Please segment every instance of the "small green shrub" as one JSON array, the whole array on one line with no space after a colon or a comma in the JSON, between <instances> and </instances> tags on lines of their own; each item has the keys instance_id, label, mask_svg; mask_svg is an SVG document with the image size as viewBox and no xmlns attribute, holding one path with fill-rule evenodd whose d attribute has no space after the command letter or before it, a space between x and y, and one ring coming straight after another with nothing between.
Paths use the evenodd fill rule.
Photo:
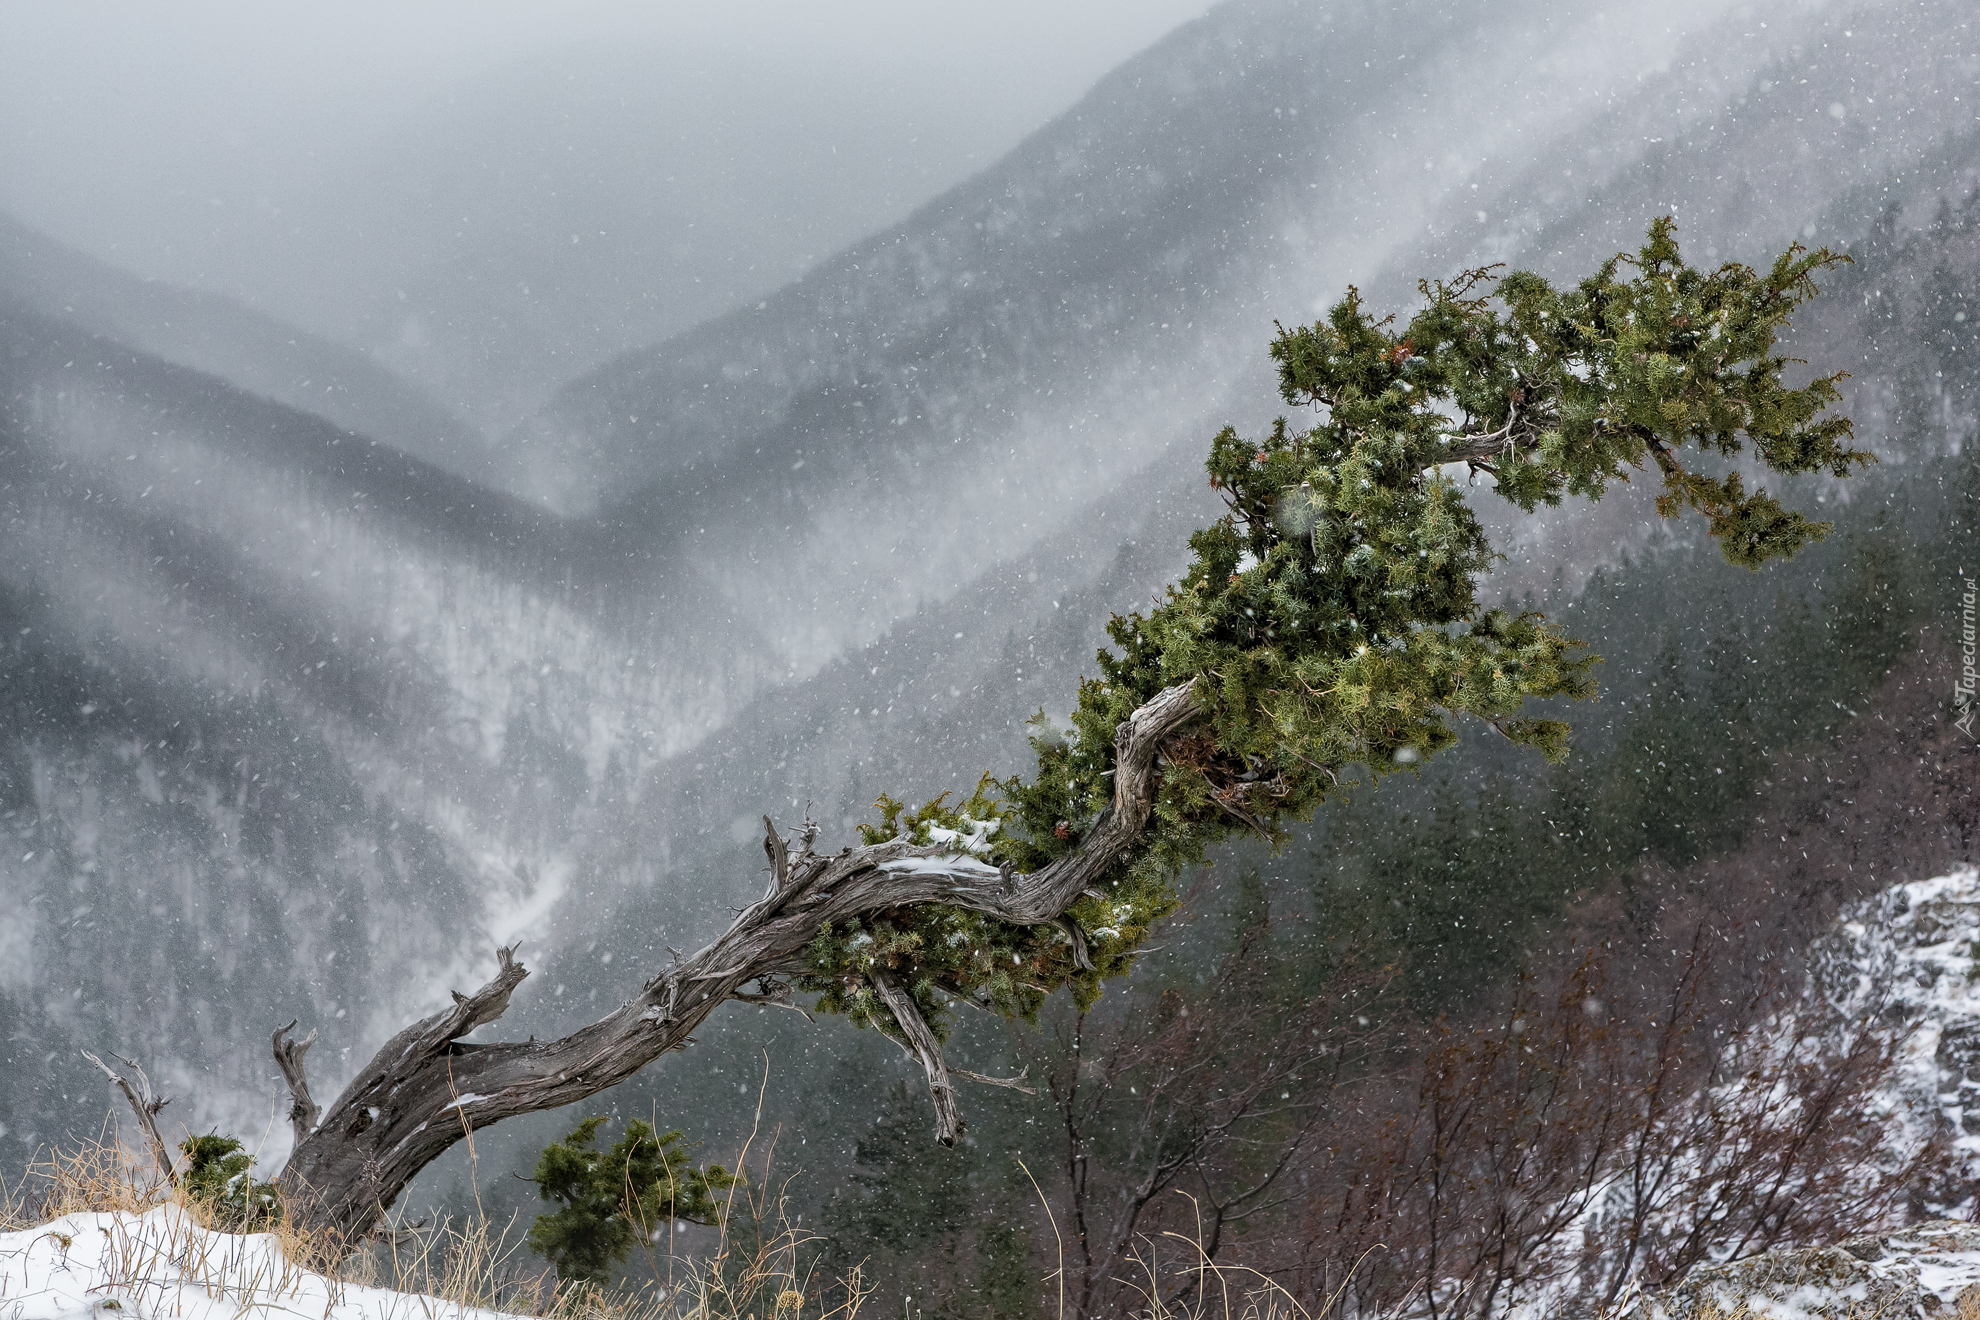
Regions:
<instances>
[{"instance_id":1,"label":"small green shrub","mask_svg":"<svg viewBox=\"0 0 1980 1320\"><path fill-rule=\"evenodd\" d=\"M180 1183L188 1197L207 1211L215 1228L230 1232L263 1231L281 1220L282 1209L276 1186L254 1180L251 1173L255 1158L243 1151L241 1141L213 1134L188 1138L179 1148L188 1161Z\"/></svg>"},{"instance_id":2,"label":"small green shrub","mask_svg":"<svg viewBox=\"0 0 1980 1320\"><path fill-rule=\"evenodd\" d=\"M583 1120L565 1139L545 1147L531 1176L544 1200L560 1203L563 1208L537 1218L528 1235L529 1246L552 1263L562 1279L603 1283L637 1242L672 1232L675 1221L715 1224L720 1211L714 1196L742 1181L716 1164L701 1170L691 1167L681 1130L658 1134L645 1120L631 1119L622 1138L606 1152L594 1150L595 1135L608 1118L596 1116Z\"/></svg>"}]
</instances>

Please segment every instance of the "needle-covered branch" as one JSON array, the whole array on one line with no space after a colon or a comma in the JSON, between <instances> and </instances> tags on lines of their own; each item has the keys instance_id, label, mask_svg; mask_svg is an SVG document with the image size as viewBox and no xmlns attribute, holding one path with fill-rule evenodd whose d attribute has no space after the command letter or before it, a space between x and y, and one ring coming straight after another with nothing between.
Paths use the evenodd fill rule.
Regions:
<instances>
[{"instance_id":1,"label":"needle-covered branch","mask_svg":"<svg viewBox=\"0 0 1980 1320\"><path fill-rule=\"evenodd\" d=\"M914 810L885 797L860 846L820 855L810 821L793 846L765 819L766 887L719 939L649 980L615 1012L559 1040L483 1044L463 1038L500 1018L527 971L504 949L493 981L389 1041L312 1127L298 1042L291 1047L299 1143L281 1181L292 1215L333 1255L370 1230L416 1172L477 1126L586 1099L678 1047L721 1002L779 1003L792 990L907 1043L926 1066L945 1140L963 1126L940 1043L958 1002L1022 1018L1061 988L1085 1004L1132 965L1153 924L1175 907L1178 871L1238 830L1273 835L1363 774L1407 768L1451 744L1461 715L1557 759L1566 754L1566 725L1526 714L1529 699L1590 697L1595 658L1539 615L1483 608L1477 582L1497 557L1448 467L1467 463L1492 475L1497 493L1522 510L1603 491L1653 462L1665 482L1664 512L1702 511L1729 560L1757 566L1826 531L1730 475L1708 478L1700 467L1747 451L1768 472L1846 475L1869 459L1849 446L1849 420L1823 414L1837 396L1835 375L1790 390L1773 343L1833 255L1790 249L1765 276L1732 264L1706 274L1683 265L1666 220L1637 255L1617 257L1569 292L1527 273L1423 285L1426 305L1401 332L1367 314L1353 291L1321 323L1280 333L1272 348L1286 402L1319 410L1308 431L1280 419L1262 441L1226 430L1212 441L1208 470L1231 515L1191 538L1195 561L1152 612L1114 618L1097 677L1082 682L1069 730L1039 720L1034 776L981 781L972 797L951 807L946 794Z\"/></svg>"},{"instance_id":2,"label":"needle-covered branch","mask_svg":"<svg viewBox=\"0 0 1980 1320\"><path fill-rule=\"evenodd\" d=\"M1655 223L1637 255L1619 255L1571 290L1558 290L1531 272L1507 275L1483 298L1490 269L1420 286L1427 304L1399 334L1366 314L1354 290L1319 324L1281 333L1272 350L1287 403L1326 407L1329 421L1309 434L1341 456L1370 442L1405 464L1467 463L1492 473L1501 493L1524 511L1573 495L1599 500L1608 484L1654 463L1665 486L1659 512L1701 511L1729 561L1752 566L1792 552L1829 529L1785 508L1763 490L1748 494L1737 471L1710 478L1679 457L1686 451L1729 459L1748 449L1772 472L1849 474L1872 458L1853 446L1850 419L1822 414L1839 398L1839 372L1790 389L1775 344L1794 310L1817 292L1814 276L1847 258L1793 246L1764 273L1734 262L1707 273L1684 264L1668 217Z\"/></svg>"}]
</instances>

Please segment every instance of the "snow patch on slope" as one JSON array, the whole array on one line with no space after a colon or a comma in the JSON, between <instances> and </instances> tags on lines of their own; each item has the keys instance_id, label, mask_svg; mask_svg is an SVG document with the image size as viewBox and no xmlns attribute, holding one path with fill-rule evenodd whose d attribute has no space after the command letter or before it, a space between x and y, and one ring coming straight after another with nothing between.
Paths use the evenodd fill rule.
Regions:
<instances>
[{"instance_id":1,"label":"snow patch on slope","mask_svg":"<svg viewBox=\"0 0 1980 1320\"><path fill-rule=\"evenodd\" d=\"M80 1212L28 1230L0 1235L0 1320L150 1320L169 1316L179 1320L292 1320L298 1316L336 1320L502 1320L501 1313L463 1306L437 1298L348 1283L310 1272L286 1259L274 1236L221 1234L201 1227L182 1207L167 1205L142 1214Z\"/></svg>"},{"instance_id":2,"label":"snow patch on slope","mask_svg":"<svg viewBox=\"0 0 1980 1320\"><path fill-rule=\"evenodd\" d=\"M1897 1230L1889 1222L1852 1224L1873 1232L1832 1245L1785 1248L1738 1259L1724 1242L1676 1286L1648 1293L1632 1269L1615 1308L1599 1301L1612 1281L1606 1265L1631 1231L1650 1242L1680 1236L1696 1208L1684 1195L1653 1205L1647 1221L1631 1229L1627 1167L1613 1171L1496 1313L1508 1320L1611 1314L1622 1320L1705 1320L1749 1312L1758 1320L1812 1320L1817 1316L1929 1317L1980 1317L1980 1226L1950 1223L1972 1213L1980 1166L1980 869L1965 867L1931 879L1898 884L1844 907L1833 929L1807 946L1808 981L1794 1005L1753 1028L1750 1049L1700 1101L1713 1109L1756 1110L1790 1122L1802 1101L1775 1065L1787 1056L1820 1062L1824 1048L1860 1032L1898 1045L1889 1079L1860 1097L1859 1108L1883 1136L1873 1176L1896 1176L1935 1137L1949 1142L1951 1159L1911 1189L1918 1209L1943 1218ZM1698 1155L1687 1145L1665 1174L1669 1187L1697 1189ZM1764 1097L1745 1093L1764 1074L1771 1089ZM1431 1314L1421 1304L1404 1313L1412 1318Z\"/></svg>"}]
</instances>

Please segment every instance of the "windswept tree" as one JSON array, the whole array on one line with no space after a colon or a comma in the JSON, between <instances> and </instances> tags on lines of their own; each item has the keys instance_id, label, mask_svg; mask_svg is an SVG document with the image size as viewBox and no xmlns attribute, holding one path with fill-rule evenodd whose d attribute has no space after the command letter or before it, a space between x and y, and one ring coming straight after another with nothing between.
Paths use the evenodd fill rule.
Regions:
<instances>
[{"instance_id":1,"label":"windswept tree","mask_svg":"<svg viewBox=\"0 0 1980 1320\"><path fill-rule=\"evenodd\" d=\"M1464 493L1468 474L1525 513L1572 498L1591 502L1638 474L1661 482L1660 513L1701 515L1728 561L1755 568L1829 530L1745 484L1740 471L1847 474L1869 461L1834 405L1839 374L1790 388L1776 340L1837 254L1790 248L1763 273L1735 263L1704 272L1682 261L1669 219L1656 222L1637 255L1618 255L1572 289L1488 268L1420 286L1424 305L1405 325L1371 315L1353 289L1317 324L1279 331L1270 348L1290 417L1251 440L1228 428L1212 440L1207 468L1230 513L1190 538L1195 560L1152 612L1113 618L1097 676L1082 682L1068 735L1041 726L1033 775L982 781L968 801L910 809L890 800L857 845L826 849L808 820L788 839L765 817L768 888L717 940L645 981L621 1008L562 1039L470 1044L461 1038L501 1017L527 970L504 948L493 981L388 1040L324 1112L311 1097L302 1066L309 1041L276 1031L274 1052L292 1091L296 1147L278 1181L289 1217L333 1258L372 1230L412 1177L474 1127L586 1099L679 1047L720 1004L806 997L895 1038L924 1065L940 1141L953 1144L963 1124L942 1041L957 1003L1024 1018L1062 988L1084 1004L1130 967L1152 926L1177 905L1177 875L1234 832L1276 835L1356 779L1410 766L1454 743L1456 717L1470 716L1553 760L1566 755L1568 727L1527 713L1533 699L1590 697L1595 657L1539 615L1482 607L1477 583L1497 557Z\"/></svg>"}]
</instances>

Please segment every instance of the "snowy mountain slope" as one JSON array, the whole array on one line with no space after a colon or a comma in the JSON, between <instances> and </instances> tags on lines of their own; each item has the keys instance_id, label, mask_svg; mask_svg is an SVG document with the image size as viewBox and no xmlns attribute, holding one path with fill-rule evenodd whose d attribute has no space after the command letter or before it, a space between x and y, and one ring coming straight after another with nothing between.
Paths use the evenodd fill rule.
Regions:
<instances>
[{"instance_id":1,"label":"snowy mountain slope","mask_svg":"<svg viewBox=\"0 0 1980 1320\"><path fill-rule=\"evenodd\" d=\"M1866 1174L1889 1178L1938 1145L1944 1156L1924 1159L1903 1202L1846 1224L1856 1235L1839 1244L1787 1240L1779 1250L1740 1257L1736 1243L1726 1241L1674 1285L1643 1293L1654 1273L1618 1281L1608 1274L1621 1232L1646 1243L1678 1240L1698 1207L1673 1196L1633 1224L1627 1170L1575 1211L1572 1229L1537 1260L1508 1316L1593 1314L1611 1284L1626 1285L1615 1312L1645 1320L1690 1320L1742 1311L1783 1318L1865 1306L1880 1316L1928 1316L1970 1289L1980 1299L1980 1233L1970 1221L1980 1162L1980 1114L1971 1112L1980 1089L1980 986L1975 983L1975 939L1980 936L1980 872L1965 865L1940 876L1883 887L1848 905L1805 950L1809 975L1797 998L1765 1022L1749 1025L1755 1050L1725 1068L1700 1103L1735 1107L1750 1100L1750 1088L1779 1086L1766 1061L1786 1054L1810 1060L1865 1032L1882 1046L1895 1043L1894 1066L1869 1092L1853 1098L1848 1112L1875 1133L1874 1168L1854 1170L1851 1181L1862 1188ZM1680 1168L1665 1175L1679 1186L1696 1177L1691 1151L1680 1151ZM1769 1111L1792 1113L1802 1097L1780 1092L1770 1098Z\"/></svg>"},{"instance_id":2,"label":"snowy mountain slope","mask_svg":"<svg viewBox=\"0 0 1980 1320\"><path fill-rule=\"evenodd\" d=\"M1955 1160L1946 1185L1922 1190L1937 1214L1971 1214L1974 1185L1980 1180L1980 963L1974 961L1980 935L1980 872L1968 867L1934 878L1899 884L1847 908L1835 932L1811 946L1808 960L1815 986L1829 1008L1845 1021L1876 1023L1881 1029L1905 1035L1899 1068L1888 1089L1887 1103L1911 1135L1942 1131L1950 1137Z\"/></svg>"},{"instance_id":3,"label":"snowy mountain slope","mask_svg":"<svg viewBox=\"0 0 1980 1320\"><path fill-rule=\"evenodd\" d=\"M1640 243L1646 216L1671 213L1693 259L1759 262L1792 239L1834 245L1860 236L1886 204L1966 191L1973 183L1971 148L1963 144L1980 122L1980 30L1966 6L1940 0L1844 1L1767 14L1737 9L1685 42L1670 67L1564 134L1481 167L1473 194L1448 196L1428 225L1414 263L1448 267L1495 259L1573 272Z\"/></svg>"},{"instance_id":4,"label":"snowy mountain slope","mask_svg":"<svg viewBox=\"0 0 1980 1320\"><path fill-rule=\"evenodd\" d=\"M1972 161L1918 177L1916 167L1972 123L1950 98L1975 67L1957 6L1923 5L1852 44L1818 40L1857 9L1825 14L1805 41L1792 13L1770 27L1694 9L1654 42L1628 26L1625 11L1587 10L1580 26L1557 27L1554 9L1495 11L1494 41L1548 25L1547 96L1496 96L1463 77L1480 35L1469 18L1428 7L1410 23L1373 9L1259 3L1223 7L1129 64L1000 165L768 301L575 382L511 442L580 508L604 497L603 518L634 540L697 563L731 600L775 613L799 673L880 636L905 608L962 590L972 575L1076 521L1090 501L1156 468L1172 446L1194 451L1222 422L1262 423L1274 402L1261 350L1273 318L1314 313L1353 280L1381 301L1407 302L1415 275L1508 256L1566 277L1639 240L1647 219L1679 203L1694 254L1764 259L1832 203L1894 173L1919 197L1957 189ZM1622 87L1595 75L1591 51L1608 42L1670 64ZM1757 162L1803 161L1794 186L1770 188L1770 209L1741 203ZM1849 82L1861 107L1842 125L1806 102ZM1541 188L1530 162L1572 159L1580 177ZM1786 64L1815 80L1792 96L1771 94ZM1670 122L1691 134L1676 146L1641 129ZM1900 56L1932 34L1916 62ZM767 518L778 550L764 555Z\"/></svg>"},{"instance_id":5,"label":"snowy mountain slope","mask_svg":"<svg viewBox=\"0 0 1980 1320\"><path fill-rule=\"evenodd\" d=\"M7 617L0 886L10 928L0 1001L10 1067L0 1069L0 1136L25 1143L58 1129L77 1078L75 1047L109 1039L144 1043L168 1085L201 1098L190 1115L237 1125L260 1108L262 1058L237 1046L283 1007L325 1024L337 1050L388 1032L465 974L489 941L536 933L575 879L624 887L652 869L620 843L650 767L707 735L711 712L761 680L748 657L714 669L682 656L673 620L701 611L688 578L609 606L555 520L338 428L21 309L0 309L0 588Z\"/></svg>"},{"instance_id":6,"label":"snowy mountain slope","mask_svg":"<svg viewBox=\"0 0 1980 1320\"><path fill-rule=\"evenodd\" d=\"M837 12L778 19L646 10L497 20L459 41L436 14L400 32L352 15L318 30L310 53L276 25L225 25L225 40L201 41L187 22L125 25L109 37L55 18L20 29L0 89L0 205L93 255L159 279L224 295L396 370L477 429L502 433L569 379L620 353L760 299L830 255L984 166L1073 99L1104 67L1208 0L1175 0L1130 12L874 18L870 29Z\"/></svg>"},{"instance_id":7,"label":"snowy mountain slope","mask_svg":"<svg viewBox=\"0 0 1980 1320\"><path fill-rule=\"evenodd\" d=\"M1712 10L1439 9L1257 3L1222 8L1124 69L1003 164L770 300L573 384L515 443L587 518L552 519L325 424L26 310L8 313L3 545L14 663L36 677L4 733L9 795L0 873L17 976L0 995L0 1033L14 1062L87 1044L134 1046L213 1122L258 1130L273 1083L263 1033L296 1014L326 1030L313 1062L326 1095L386 1033L484 974L489 943L525 935L537 970L505 1030L567 1029L757 886L759 814L790 818L809 797L835 838L879 791L930 792L1023 766L1022 720L1038 707L1062 713L1107 611L1139 605L1181 566L1184 533L1218 512L1198 468L1204 441L1224 420L1255 427L1276 411L1262 349L1273 316L1309 315L1356 277L1387 299L1408 292L1402 276L1512 249L1553 264L1548 235L1656 193L1548 197L1522 167L1576 145L1621 190L1661 145L1638 140L1668 104L1732 107L1787 57L1766 42L1725 40ZM65 1063L48 1086L0 1077L8 1142L53 1132L101 1084ZM1917 159L1924 130L1871 135L1783 218ZM1699 214L1743 215L1703 136L1657 168ZM1534 551L1534 584L1614 550L1616 523L1585 520ZM1529 86L1482 85L1463 75L1493 42L1549 51ZM1750 257L1771 218L1743 231L1687 228L1687 240ZM1458 234L1474 195L1489 219L1531 192L1530 221ZM1904 29L1957 76L1958 15L1944 30ZM1798 119L1783 109L1753 151L1792 151ZM1859 324L1839 315L1832 331L1882 381ZM1642 82L1594 58L1615 45L1641 52ZM1860 78L1866 104L1903 71L1886 61ZM1854 77L1810 47L1803 76Z\"/></svg>"},{"instance_id":8,"label":"snowy mountain slope","mask_svg":"<svg viewBox=\"0 0 1980 1320\"><path fill-rule=\"evenodd\" d=\"M420 390L358 352L281 323L219 295L135 278L74 250L0 213L0 292L25 307L113 339L141 352L225 379L237 387L320 417L458 473L488 480L494 475L486 442L469 426Z\"/></svg>"},{"instance_id":9,"label":"snowy mountain slope","mask_svg":"<svg viewBox=\"0 0 1980 1320\"><path fill-rule=\"evenodd\" d=\"M723 480L761 466L779 472L802 450L845 457L903 494L924 489L893 460L904 447L960 442L966 471L995 480L999 465L1051 445L1062 475L1061 511L1107 480L1123 447L1146 459L1183 425L1201 425L1238 372L1257 385L1256 347L1273 318L1316 296L1300 277L1317 265L1329 290L1361 275L1409 234L1450 182L1396 170L1397 134L1440 139L1458 161L1518 134L1565 127L1608 91L1584 66L1596 46L1640 43L1647 59L1671 44L1668 13L1640 32L1619 5L1561 25L1555 6L1498 7L1491 39L1548 48L1546 71L1561 76L1544 99L1464 85L1491 104L1463 107L1455 89L1480 37L1479 15L1421 3L1399 14L1378 5L1226 4L1107 77L1072 111L989 170L768 301L575 382L516 441L559 465L590 450L596 463L560 470L571 506L734 454ZM1680 25L1711 11L1694 5L1675 12ZM763 443L783 461L754 462ZM1052 509L1049 498L1031 491L1024 502ZM1386 215L1361 215L1378 197Z\"/></svg>"},{"instance_id":10,"label":"snowy mountain slope","mask_svg":"<svg viewBox=\"0 0 1980 1320\"><path fill-rule=\"evenodd\" d=\"M752 48L700 50L671 43L553 48L429 100L295 190L287 222L307 243L268 224L262 237L295 265L316 245L363 244L360 278L343 279L326 267L302 289L279 293L281 313L356 344L494 433L508 430L570 379L636 345L654 342L768 295L820 261L989 161L1022 133L1031 97L1001 95L934 65L882 58L823 58L762 43Z\"/></svg>"}]
</instances>

